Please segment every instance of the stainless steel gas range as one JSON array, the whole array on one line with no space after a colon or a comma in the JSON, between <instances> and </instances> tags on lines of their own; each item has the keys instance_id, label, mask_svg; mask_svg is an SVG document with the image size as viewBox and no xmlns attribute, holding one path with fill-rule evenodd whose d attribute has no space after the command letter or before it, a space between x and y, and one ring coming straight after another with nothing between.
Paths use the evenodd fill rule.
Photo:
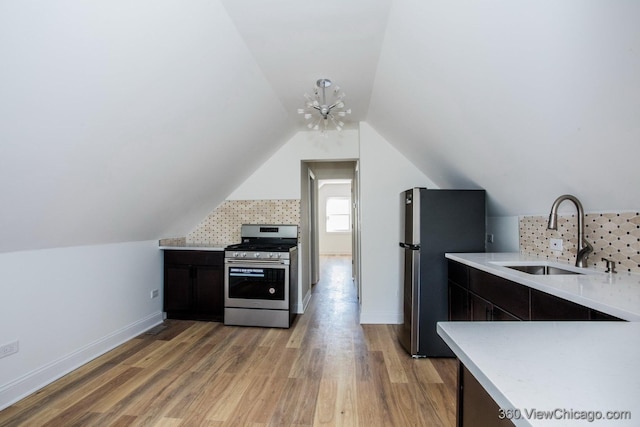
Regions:
<instances>
[{"instance_id":1,"label":"stainless steel gas range","mask_svg":"<svg viewBox=\"0 0 640 427\"><path fill-rule=\"evenodd\" d=\"M231 325L273 327L289 328L295 316L293 305L297 298L298 255L297 251L298 235L297 225L259 225L245 224L241 226L242 242L225 248L225 281L224 292L225 296L224 325Z\"/></svg>"}]
</instances>

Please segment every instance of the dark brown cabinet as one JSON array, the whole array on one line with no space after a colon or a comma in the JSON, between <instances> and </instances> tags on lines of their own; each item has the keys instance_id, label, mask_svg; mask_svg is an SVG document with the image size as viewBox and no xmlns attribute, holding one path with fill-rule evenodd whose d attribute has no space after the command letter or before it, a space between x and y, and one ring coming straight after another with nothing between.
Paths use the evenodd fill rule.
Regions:
<instances>
[{"instance_id":1,"label":"dark brown cabinet","mask_svg":"<svg viewBox=\"0 0 640 427\"><path fill-rule=\"evenodd\" d=\"M468 292L467 290L451 282L449 284L449 321L466 321L471 320L470 311L470 302Z\"/></svg>"},{"instance_id":2,"label":"dark brown cabinet","mask_svg":"<svg viewBox=\"0 0 640 427\"><path fill-rule=\"evenodd\" d=\"M531 300L531 320L590 320L590 312L589 308L580 305L546 293L533 289L530 290Z\"/></svg>"},{"instance_id":3,"label":"dark brown cabinet","mask_svg":"<svg viewBox=\"0 0 640 427\"><path fill-rule=\"evenodd\" d=\"M469 293L469 297L471 312L471 321L514 321L521 320L506 311L486 300L472 293Z\"/></svg>"},{"instance_id":4,"label":"dark brown cabinet","mask_svg":"<svg viewBox=\"0 0 640 427\"><path fill-rule=\"evenodd\" d=\"M622 320L615 317L580 305L564 299L502 278L448 259L449 299L449 320L492 321L541 320L604 320L617 321ZM463 364L459 362L457 402L457 427L511 426L515 425L509 419L514 410L507 408L499 408L497 404Z\"/></svg>"},{"instance_id":5,"label":"dark brown cabinet","mask_svg":"<svg viewBox=\"0 0 640 427\"><path fill-rule=\"evenodd\" d=\"M615 317L564 299L494 275L452 260L448 260L449 300L449 320L454 321L466 320L475 321L532 320L578 321L582 320L621 321Z\"/></svg>"},{"instance_id":6,"label":"dark brown cabinet","mask_svg":"<svg viewBox=\"0 0 640 427\"><path fill-rule=\"evenodd\" d=\"M457 417L458 421L457 425L461 427L484 427L488 426L503 427L511 427L515 425L509 420L508 408L500 408L487 392L463 364L459 362L458 381L458 398Z\"/></svg>"},{"instance_id":7,"label":"dark brown cabinet","mask_svg":"<svg viewBox=\"0 0 640 427\"><path fill-rule=\"evenodd\" d=\"M513 282L503 279L454 261L448 260L449 308L449 321L490 321L513 320L529 320L529 297L528 288Z\"/></svg>"},{"instance_id":8,"label":"dark brown cabinet","mask_svg":"<svg viewBox=\"0 0 640 427\"><path fill-rule=\"evenodd\" d=\"M167 318L196 320L223 321L224 305L224 252L222 251L167 250L164 254L164 310L167 314Z\"/></svg>"},{"instance_id":9,"label":"dark brown cabinet","mask_svg":"<svg viewBox=\"0 0 640 427\"><path fill-rule=\"evenodd\" d=\"M529 320L529 288L525 286L470 267L469 276L469 287L470 291L483 298L494 306L515 318L522 320Z\"/></svg>"},{"instance_id":10,"label":"dark brown cabinet","mask_svg":"<svg viewBox=\"0 0 640 427\"><path fill-rule=\"evenodd\" d=\"M471 310L468 289L468 272L469 270L467 266L450 260L448 260L448 281L449 303L449 321L466 321L471 320Z\"/></svg>"}]
</instances>

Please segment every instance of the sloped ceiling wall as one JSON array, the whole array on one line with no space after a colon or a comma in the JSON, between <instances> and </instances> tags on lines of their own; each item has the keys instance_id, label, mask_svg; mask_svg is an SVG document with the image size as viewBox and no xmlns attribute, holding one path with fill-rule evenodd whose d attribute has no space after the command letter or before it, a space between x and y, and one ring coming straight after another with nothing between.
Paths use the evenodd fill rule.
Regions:
<instances>
[{"instance_id":1,"label":"sloped ceiling wall","mask_svg":"<svg viewBox=\"0 0 640 427\"><path fill-rule=\"evenodd\" d=\"M365 120L439 186L488 189L491 215L514 215L546 212L557 195L567 192L579 196L588 211L638 209L640 202L638 162L640 145L640 2L633 0L440 1L428 0L326 0L323 4L301 6L299 1L217 0L61 1L11 0L0 2L0 192L0 251L5 251L152 239L184 235L303 126L294 112L317 77L330 77L344 86L354 121Z\"/></svg>"},{"instance_id":2,"label":"sloped ceiling wall","mask_svg":"<svg viewBox=\"0 0 640 427\"><path fill-rule=\"evenodd\" d=\"M0 212L0 251L5 251L152 239L184 234L223 199L295 132L293 124L218 0L180 2L164 0L76 2L6 1L0 3L0 183L2 208Z\"/></svg>"},{"instance_id":3,"label":"sloped ceiling wall","mask_svg":"<svg viewBox=\"0 0 640 427\"><path fill-rule=\"evenodd\" d=\"M442 188L487 188L491 215L515 215L548 212L554 199L562 193L573 193L581 199L586 211L637 210L640 206L640 167L640 1L466 1L393 0L367 120L374 128Z\"/></svg>"}]
</instances>

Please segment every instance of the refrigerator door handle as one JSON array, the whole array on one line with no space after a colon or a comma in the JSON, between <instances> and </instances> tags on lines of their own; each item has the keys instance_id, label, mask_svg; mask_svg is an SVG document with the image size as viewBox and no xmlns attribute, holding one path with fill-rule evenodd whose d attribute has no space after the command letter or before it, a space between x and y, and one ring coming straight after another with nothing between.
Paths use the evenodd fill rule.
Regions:
<instances>
[{"instance_id":1,"label":"refrigerator door handle","mask_svg":"<svg viewBox=\"0 0 640 427\"><path fill-rule=\"evenodd\" d=\"M401 247L405 249L418 250L420 249L420 245L410 244L400 242L399 245Z\"/></svg>"}]
</instances>

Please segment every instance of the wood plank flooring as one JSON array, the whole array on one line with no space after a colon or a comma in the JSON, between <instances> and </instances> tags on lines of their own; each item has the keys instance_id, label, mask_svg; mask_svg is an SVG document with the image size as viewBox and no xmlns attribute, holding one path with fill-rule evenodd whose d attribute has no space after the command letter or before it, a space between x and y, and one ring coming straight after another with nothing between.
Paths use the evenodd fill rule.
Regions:
<instances>
[{"instance_id":1,"label":"wood plank flooring","mask_svg":"<svg viewBox=\"0 0 640 427\"><path fill-rule=\"evenodd\" d=\"M0 426L270 426L453 426L455 422L456 365L454 359L411 359L396 342L394 325L359 325L357 321L357 299L351 277L350 259L342 257L323 257L321 261L321 281L314 288L311 303L306 313L297 317L291 329L274 329L225 326L220 323L166 320L167 328L155 335L141 335L0 412Z\"/></svg>"}]
</instances>

